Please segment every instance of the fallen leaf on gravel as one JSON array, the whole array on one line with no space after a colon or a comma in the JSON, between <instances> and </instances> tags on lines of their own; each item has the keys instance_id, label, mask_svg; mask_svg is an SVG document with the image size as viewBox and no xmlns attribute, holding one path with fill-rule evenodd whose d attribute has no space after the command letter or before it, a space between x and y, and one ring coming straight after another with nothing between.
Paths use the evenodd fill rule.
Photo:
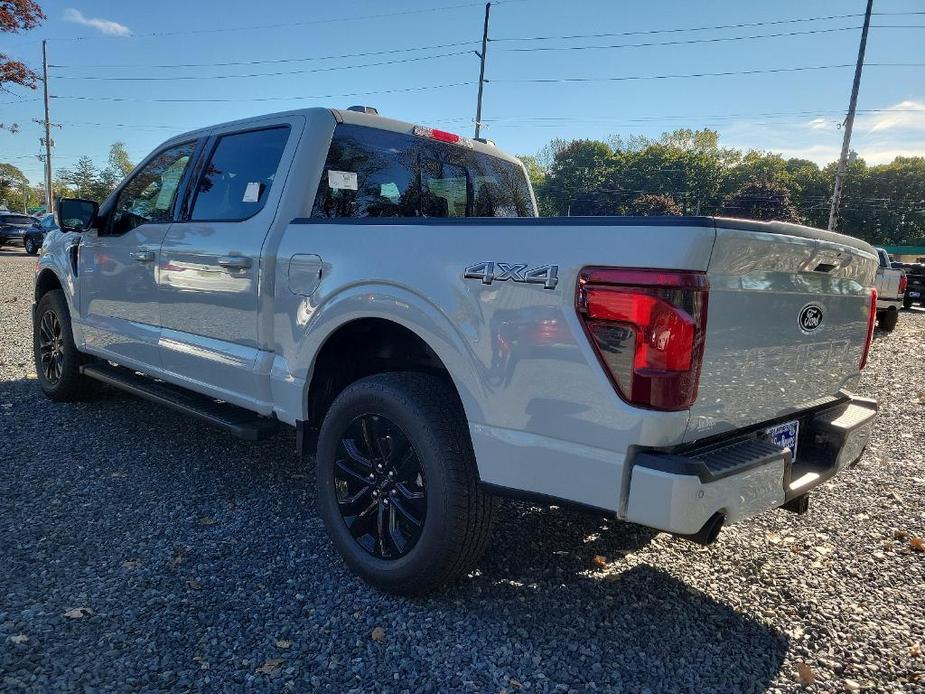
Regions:
<instances>
[{"instance_id":1,"label":"fallen leaf on gravel","mask_svg":"<svg viewBox=\"0 0 925 694\"><path fill-rule=\"evenodd\" d=\"M919 404L925 404L925 391L918 393L918 398Z\"/></svg>"},{"instance_id":2,"label":"fallen leaf on gravel","mask_svg":"<svg viewBox=\"0 0 925 694\"><path fill-rule=\"evenodd\" d=\"M385 632L383 628L377 626L372 630L371 635L372 640L379 642L384 641L385 637Z\"/></svg>"},{"instance_id":3,"label":"fallen leaf on gravel","mask_svg":"<svg viewBox=\"0 0 925 694\"><path fill-rule=\"evenodd\" d=\"M122 567L128 569L132 570L137 568L141 566L141 561L137 559L130 559L122 562Z\"/></svg>"},{"instance_id":4,"label":"fallen leaf on gravel","mask_svg":"<svg viewBox=\"0 0 925 694\"><path fill-rule=\"evenodd\" d=\"M112 473L111 472L111 477L119 479L124 478L125 478L129 475L124 471L116 471Z\"/></svg>"},{"instance_id":5,"label":"fallen leaf on gravel","mask_svg":"<svg viewBox=\"0 0 925 694\"><path fill-rule=\"evenodd\" d=\"M512 688L517 689L521 689L524 687L523 686L521 682L514 678L509 678L509 683Z\"/></svg>"},{"instance_id":6,"label":"fallen leaf on gravel","mask_svg":"<svg viewBox=\"0 0 925 694\"><path fill-rule=\"evenodd\" d=\"M199 581L195 579L190 579L186 582L188 587L192 590L197 590L197 591L201 589L201 585Z\"/></svg>"},{"instance_id":7,"label":"fallen leaf on gravel","mask_svg":"<svg viewBox=\"0 0 925 694\"><path fill-rule=\"evenodd\" d=\"M289 640L278 639L274 641L276 647L284 650L290 648L293 642Z\"/></svg>"},{"instance_id":8,"label":"fallen leaf on gravel","mask_svg":"<svg viewBox=\"0 0 925 694\"><path fill-rule=\"evenodd\" d=\"M911 657L920 657L922 654L922 649L921 644L917 643L910 646L909 652Z\"/></svg>"},{"instance_id":9,"label":"fallen leaf on gravel","mask_svg":"<svg viewBox=\"0 0 925 694\"><path fill-rule=\"evenodd\" d=\"M799 683L803 685L811 685L815 680L815 675L811 667L804 662L799 662L797 665L797 676L796 678Z\"/></svg>"},{"instance_id":10,"label":"fallen leaf on gravel","mask_svg":"<svg viewBox=\"0 0 925 694\"><path fill-rule=\"evenodd\" d=\"M781 536L775 533L767 533L766 538L769 543L774 544L779 544L781 541Z\"/></svg>"},{"instance_id":11,"label":"fallen leaf on gravel","mask_svg":"<svg viewBox=\"0 0 925 694\"><path fill-rule=\"evenodd\" d=\"M198 519L199 524L203 526L209 526L217 524L218 522L217 520L209 516L203 516Z\"/></svg>"},{"instance_id":12,"label":"fallen leaf on gravel","mask_svg":"<svg viewBox=\"0 0 925 694\"><path fill-rule=\"evenodd\" d=\"M16 645L22 644L28 641L29 637L24 634L20 634L13 636L9 637L9 641Z\"/></svg>"},{"instance_id":13,"label":"fallen leaf on gravel","mask_svg":"<svg viewBox=\"0 0 925 694\"><path fill-rule=\"evenodd\" d=\"M902 541L906 539L907 535L906 531L901 529L895 529L893 535L894 539Z\"/></svg>"},{"instance_id":14,"label":"fallen leaf on gravel","mask_svg":"<svg viewBox=\"0 0 925 694\"><path fill-rule=\"evenodd\" d=\"M203 656L196 656L192 659L199 664L202 670L208 670L210 666Z\"/></svg>"},{"instance_id":15,"label":"fallen leaf on gravel","mask_svg":"<svg viewBox=\"0 0 925 694\"><path fill-rule=\"evenodd\" d=\"M596 566L600 568L604 567L608 564L606 557L599 555L595 555L592 560L592 563Z\"/></svg>"},{"instance_id":16,"label":"fallen leaf on gravel","mask_svg":"<svg viewBox=\"0 0 925 694\"><path fill-rule=\"evenodd\" d=\"M862 688L860 684L854 680L846 679L844 682L844 687L846 691L853 692L858 691Z\"/></svg>"},{"instance_id":17,"label":"fallen leaf on gravel","mask_svg":"<svg viewBox=\"0 0 925 694\"><path fill-rule=\"evenodd\" d=\"M925 540L920 537L914 537L910 539L910 545L914 551L921 552L925 552Z\"/></svg>"},{"instance_id":18,"label":"fallen leaf on gravel","mask_svg":"<svg viewBox=\"0 0 925 694\"><path fill-rule=\"evenodd\" d=\"M264 662L265 663L255 670L256 673L271 676L277 673L280 669L285 661L281 659L269 659Z\"/></svg>"},{"instance_id":19,"label":"fallen leaf on gravel","mask_svg":"<svg viewBox=\"0 0 925 694\"><path fill-rule=\"evenodd\" d=\"M169 561L170 565L175 566L179 565L185 560L186 554L186 549L177 549L174 553Z\"/></svg>"},{"instance_id":20,"label":"fallen leaf on gravel","mask_svg":"<svg viewBox=\"0 0 925 694\"><path fill-rule=\"evenodd\" d=\"M84 607L80 607L68 611L63 614L64 617L70 619L80 619L87 616L91 616L94 612L89 608Z\"/></svg>"}]
</instances>

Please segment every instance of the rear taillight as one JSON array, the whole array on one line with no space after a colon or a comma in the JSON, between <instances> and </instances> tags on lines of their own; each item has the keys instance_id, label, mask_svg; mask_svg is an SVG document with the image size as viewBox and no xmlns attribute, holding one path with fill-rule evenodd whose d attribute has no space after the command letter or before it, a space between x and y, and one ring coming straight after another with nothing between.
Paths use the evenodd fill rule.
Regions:
<instances>
[{"instance_id":1,"label":"rear taillight","mask_svg":"<svg viewBox=\"0 0 925 694\"><path fill-rule=\"evenodd\" d=\"M579 276L577 308L591 342L620 396L631 404L662 410L681 410L689 407L696 401L704 345L709 287L706 275L698 272L648 269L584 268Z\"/></svg>"},{"instance_id":2,"label":"rear taillight","mask_svg":"<svg viewBox=\"0 0 925 694\"><path fill-rule=\"evenodd\" d=\"M874 332L874 328L876 320L877 302L877 289L872 287L870 296L868 318L866 339L859 364L859 369L863 370L867 363Z\"/></svg>"},{"instance_id":3,"label":"rear taillight","mask_svg":"<svg viewBox=\"0 0 925 694\"><path fill-rule=\"evenodd\" d=\"M903 273L900 277L898 294L901 298L905 293L908 286L908 277Z\"/></svg>"}]
</instances>

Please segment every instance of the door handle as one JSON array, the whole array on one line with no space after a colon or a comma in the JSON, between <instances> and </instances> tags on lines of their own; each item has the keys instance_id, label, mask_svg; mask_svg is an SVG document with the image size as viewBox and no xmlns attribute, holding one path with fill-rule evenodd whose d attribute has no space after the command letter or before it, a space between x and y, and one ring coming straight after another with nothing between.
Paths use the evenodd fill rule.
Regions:
<instances>
[{"instance_id":1,"label":"door handle","mask_svg":"<svg viewBox=\"0 0 925 694\"><path fill-rule=\"evenodd\" d=\"M218 259L218 265L224 268L233 269L244 269L252 267L252 259L248 257L238 256L225 256Z\"/></svg>"},{"instance_id":2,"label":"door handle","mask_svg":"<svg viewBox=\"0 0 925 694\"><path fill-rule=\"evenodd\" d=\"M139 262L150 262L154 261L155 257L154 251L146 251L143 250L139 251L130 253L130 257Z\"/></svg>"}]
</instances>

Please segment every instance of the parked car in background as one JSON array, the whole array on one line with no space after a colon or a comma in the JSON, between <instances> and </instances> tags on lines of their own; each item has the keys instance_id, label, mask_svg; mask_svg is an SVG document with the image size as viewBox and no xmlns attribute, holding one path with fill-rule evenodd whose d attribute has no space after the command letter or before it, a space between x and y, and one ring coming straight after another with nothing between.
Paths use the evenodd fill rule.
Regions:
<instances>
[{"instance_id":1,"label":"parked car in background","mask_svg":"<svg viewBox=\"0 0 925 694\"><path fill-rule=\"evenodd\" d=\"M884 248L877 248L879 267L876 274L875 287L877 291L877 310L876 314L878 325L883 331L890 332L896 327L899 315L899 310L903 304L903 297L905 293L907 280L904 271L892 268L890 256Z\"/></svg>"},{"instance_id":2,"label":"parked car in background","mask_svg":"<svg viewBox=\"0 0 925 694\"><path fill-rule=\"evenodd\" d=\"M26 232L33 228L37 221L32 217L28 215L9 212L0 212L0 247L7 245L15 245L19 246L23 245Z\"/></svg>"},{"instance_id":3,"label":"parked car in background","mask_svg":"<svg viewBox=\"0 0 925 694\"><path fill-rule=\"evenodd\" d=\"M31 255L37 255L48 233L60 229L55 222L54 214L49 214L40 219L36 219L34 226L25 232L23 238L23 245L26 252Z\"/></svg>"},{"instance_id":4,"label":"parked car in background","mask_svg":"<svg viewBox=\"0 0 925 694\"><path fill-rule=\"evenodd\" d=\"M925 308L925 263L903 263L895 262L891 264L893 268L903 270L907 279L907 285L903 300L903 307L908 309L917 303Z\"/></svg>"}]
</instances>

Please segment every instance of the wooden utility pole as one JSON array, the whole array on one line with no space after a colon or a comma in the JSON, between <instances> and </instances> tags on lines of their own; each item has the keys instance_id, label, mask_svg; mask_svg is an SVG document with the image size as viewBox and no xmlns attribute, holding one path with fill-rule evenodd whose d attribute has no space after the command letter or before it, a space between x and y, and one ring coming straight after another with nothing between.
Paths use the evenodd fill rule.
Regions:
<instances>
[{"instance_id":1,"label":"wooden utility pole","mask_svg":"<svg viewBox=\"0 0 925 694\"><path fill-rule=\"evenodd\" d=\"M54 213L54 204L52 184L52 168L51 149L49 103L48 67L47 54L47 42L42 40L43 66L44 106L45 154L45 176L46 198L46 213Z\"/></svg>"},{"instance_id":2,"label":"wooden utility pole","mask_svg":"<svg viewBox=\"0 0 925 694\"><path fill-rule=\"evenodd\" d=\"M482 103L486 60L491 3L487 2L485 8L485 12L481 53L478 53L480 60L480 70L477 101L477 106L475 122L475 134L474 136L477 140L480 136L481 125Z\"/></svg>"},{"instance_id":3,"label":"wooden utility pole","mask_svg":"<svg viewBox=\"0 0 925 694\"><path fill-rule=\"evenodd\" d=\"M834 231L837 226L839 210L850 148L850 140L854 123L860 82L863 67L870 22L872 11L873 0L867 0L867 4L853 84L848 113L845 122L845 129L841 154L836 174L828 224L828 229Z\"/></svg>"}]
</instances>

